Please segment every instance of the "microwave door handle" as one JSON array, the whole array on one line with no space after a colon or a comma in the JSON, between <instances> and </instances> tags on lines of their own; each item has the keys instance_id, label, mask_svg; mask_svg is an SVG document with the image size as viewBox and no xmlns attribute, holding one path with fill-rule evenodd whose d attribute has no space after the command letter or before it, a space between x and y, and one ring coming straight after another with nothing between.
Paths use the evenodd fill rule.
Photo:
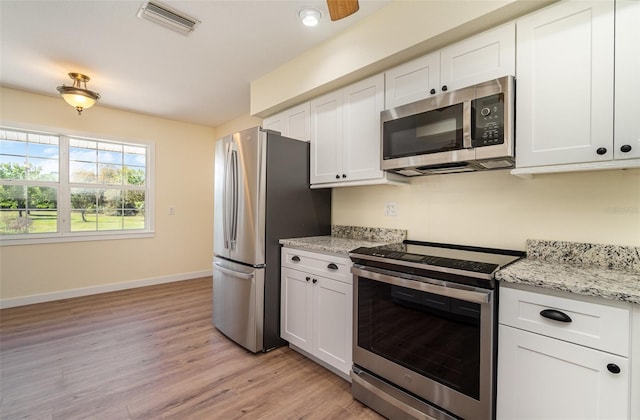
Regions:
<instances>
[{"instance_id":1,"label":"microwave door handle","mask_svg":"<svg viewBox=\"0 0 640 420\"><path fill-rule=\"evenodd\" d=\"M472 145L471 120L472 120L471 115L472 110L471 101L463 101L463 149L471 149Z\"/></svg>"}]
</instances>

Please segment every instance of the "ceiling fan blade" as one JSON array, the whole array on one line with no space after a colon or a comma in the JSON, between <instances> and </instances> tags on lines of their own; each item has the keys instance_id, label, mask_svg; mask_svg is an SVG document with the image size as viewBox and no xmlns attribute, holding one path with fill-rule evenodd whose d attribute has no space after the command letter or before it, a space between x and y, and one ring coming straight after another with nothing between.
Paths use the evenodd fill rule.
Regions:
<instances>
[{"instance_id":1,"label":"ceiling fan blade","mask_svg":"<svg viewBox=\"0 0 640 420\"><path fill-rule=\"evenodd\" d=\"M327 0L327 3L331 20L334 21L344 18L358 11L359 7L358 0Z\"/></svg>"}]
</instances>

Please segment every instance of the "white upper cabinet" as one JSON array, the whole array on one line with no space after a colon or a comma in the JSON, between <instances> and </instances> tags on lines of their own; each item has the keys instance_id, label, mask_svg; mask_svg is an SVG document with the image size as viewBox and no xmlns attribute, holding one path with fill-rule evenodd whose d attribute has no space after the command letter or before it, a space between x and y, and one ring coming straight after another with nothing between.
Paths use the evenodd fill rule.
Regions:
<instances>
[{"instance_id":1,"label":"white upper cabinet","mask_svg":"<svg viewBox=\"0 0 640 420\"><path fill-rule=\"evenodd\" d=\"M637 42L640 37L640 3L636 1L619 0L615 11L613 0L562 1L517 20L516 168L512 173L523 174L640 167L640 133L634 101L640 92L640 64Z\"/></svg>"},{"instance_id":2,"label":"white upper cabinet","mask_svg":"<svg viewBox=\"0 0 640 420\"><path fill-rule=\"evenodd\" d=\"M611 160L613 153L613 100L614 18L613 1L569 1L556 4L520 19L517 24L517 79L516 166L521 167Z\"/></svg>"},{"instance_id":3,"label":"white upper cabinet","mask_svg":"<svg viewBox=\"0 0 640 420\"><path fill-rule=\"evenodd\" d=\"M440 83L440 53L436 52L416 59L393 68L385 72L385 110L427 98L439 91Z\"/></svg>"},{"instance_id":4,"label":"white upper cabinet","mask_svg":"<svg viewBox=\"0 0 640 420\"><path fill-rule=\"evenodd\" d=\"M393 174L388 174L380 169L380 114L384 106L384 76L379 74L312 100L310 105L311 125L311 145L310 180L313 188L362 185L396 182L407 182L406 178Z\"/></svg>"},{"instance_id":5,"label":"white upper cabinet","mask_svg":"<svg viewBox=\"0 0 640 420\"><path fill-rule=\"evenodd\" d=\"M508 75L515 75L515 21L496 28L489 30L445 48L441 52L441 70L440 74L441 90L453 90Z\"/></svg>"},{"instance_id":6,"label":"white upper cabinet","mask_svg":"<svg viewBox=\"0 0 640 420\"><path fill-rule=\"evenodd\" d=\"M308 101L304 103L271 116L263 120L263 128L280 132L283 136L305 141L310 141L310 105Z\"/></svg>"},{"instance_id":7,"label":"white upper cabinet","mask_svg":"<svg viewBox=\"0 0 640 420\"><path fill-rule=\"evenodd\" d=\"M640 1L634 0L616 0L615 41L615 106L614 117L615 121L614 130L614 159L621 159L640 158L640 125L638 121L639 114L637 104L640 93L640 48L639 44L640 38Z\"/></svg>"},{"instance_id":8,"label":"white upper cabinet","mask_svg":"<svg viewBox=\"0 0 640 420\"><path fill-rule=\"evenodd\" d=\"M453 90L507 75L515 75L515 23L512 22L482 33L435 52L393 68L385 72L385 109L393 108L402 105L420 100L449 90Z\"/></svg>"}]
</instances>

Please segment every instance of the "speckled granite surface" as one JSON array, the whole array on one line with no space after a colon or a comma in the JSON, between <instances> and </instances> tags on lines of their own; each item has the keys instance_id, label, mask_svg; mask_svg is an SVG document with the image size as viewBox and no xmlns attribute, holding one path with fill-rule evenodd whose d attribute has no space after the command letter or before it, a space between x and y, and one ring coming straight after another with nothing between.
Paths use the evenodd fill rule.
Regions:
<instances>
[{"instance_id":1,"label":"speckled granite surface","mask_svg":"<svg viewBox=\"0 0 640 420\"><path fill-rule=\"evenodd\" d=\"M362 240L368 241L390 243L397 243L401 242L407 238L407 231L398 229L377 228L350 226L332 225L331 235L335 237L342 238Z\"/></svg>"},{"instance_id":2,"label":"speckled granite surface","mask_svg":"<svg viewBox=\"0 0 640 420\"><path fill-rule=\"evenodd\" d=\"M553 241L527 240L527 258L517 261L496 273L496 279L510 283L516 283L591 296L640 304L640 247L632 247Z\"/></svg>"},{"instance_id":3,"label":"speckled granite surface","mask_svg":"<svg viewBox=\"0 0 640 420\"><path fill-rule=\"evenodd\" d=\"M407 234L406 230L342 226L332 226L332 236L323 236L281 239L280 244L287 247L313 251L318 251L339 254L346 257L351 250L361 247L371 247L391 243L400 242L405 239Z\"/></svg>"}]
</instances>

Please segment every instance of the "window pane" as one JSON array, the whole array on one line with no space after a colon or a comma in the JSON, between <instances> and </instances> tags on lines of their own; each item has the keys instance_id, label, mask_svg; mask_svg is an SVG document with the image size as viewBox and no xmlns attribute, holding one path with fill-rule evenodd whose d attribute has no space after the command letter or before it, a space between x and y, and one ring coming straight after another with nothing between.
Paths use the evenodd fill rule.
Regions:
<instances>
[{"instance_id":1,"label":"window pane","mask_svg":"<svg viewBox=\"0 0 640 420\"><path fill-rule=\"evenodd\" d=\"M97 180L97 168L95 163L86 163L75 161L71 161L69 171L70 182L83 183L95 183Z\"/></svg>"},{"instance_id":2,"label":"window pane","mask_svg":"<svg viewBox=\"0 0 640 420\"><path fill-rule=\"evenodd\" d=\"M58 181L59 165L59 140L57 136L33 133L28 133L11 130L0 129L0 179L21 179Z\"/></svg>"},{"instance_id":3,"label":"window pane","mask_svg":"<svg viewBox=\"0 0 640 420\"><path fill-rule=\"evenodd\" d=\"M93 189L89 189L71 188L71 232L84 231L93 231L97 230L97 190Z\"/></svg>"},{"instance_id":4,"label":"window pane","mask_svg":"<svg viewBox=\"0 0 640 420\"><path fill-rule=\"evenodd\" d=\"M142 167L146 166L146 149L141 147L125 146L124 151L125 152L124 157L124 164L129 165L138 166L142 166Z\"/></svg>"},{"instance_id":5,"label":"window pane","mask_svg":"<svg viewBox=\"0 0 640 420\"><path fill-rule=\"evenodd\" d=\"M123 225L124 229L145 229L145 191L125 191L124 198Z\"/></svg>"},{"instance_id":6,"label":"window pane","mask_svg":"<svg viewBox=\"0 0 640 420\"><path fill-rule=\"evenodd\" d=\"M37 180L58 181L59 168L58 166L59 162L57 159L29 158L29 162L27 172L27 179L33 180Z\"/></svg>"},{"instance_id":7,"label":"window pane","mask_svg":"<svg viewBox=\"0 0 640 420\"><path fill-rule=\"evenodd\" d=\"M114 165L108 165L98 164L98 182L105 184L122 184L122 167Z\"/></svg>"},{"instance_id":8,"label":"window pane","mask_svg":"<svg viewBox=\"0 0 640 420\"><path fill-rule=\"evenodd\" d=\"M135 167L125 167L123 171L126 175L124 178L124 183L128 185L139 185L141 186L145 184L146 176L145 172L145 168Z\"/></svg>"},{"instance_id":9,"label":"window pane","mask_svg":"<svg viewBox=\"0 0 640 420\"><path fill-rule=\"evenodd\" d=\"M0 189L0 234L52 233L58 232L57 190L55 187L40 187L12 186L2 185Z\"/></svg>"}]
</instances>

